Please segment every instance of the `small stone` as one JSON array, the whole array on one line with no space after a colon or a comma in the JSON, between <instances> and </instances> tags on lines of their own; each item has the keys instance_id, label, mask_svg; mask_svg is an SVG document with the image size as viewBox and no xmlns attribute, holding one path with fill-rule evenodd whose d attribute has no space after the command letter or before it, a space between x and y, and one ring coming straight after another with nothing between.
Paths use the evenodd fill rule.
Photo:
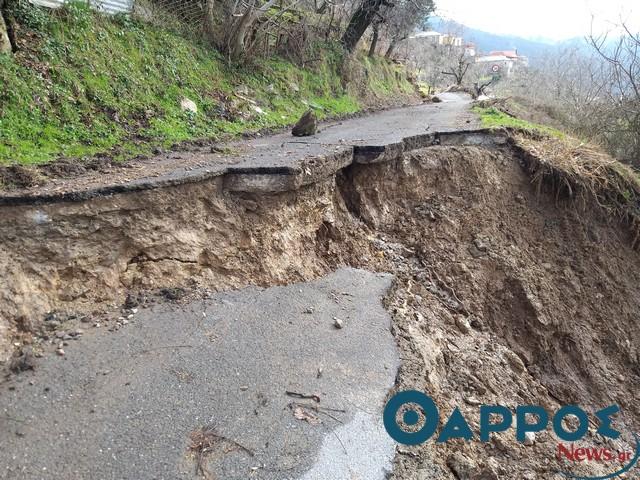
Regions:
<instances>
[{"instance_id":1,"label":"small stone","mask_svg":"<svg viewBox=\"0 0 640 480\"><path fill-rule=\"evenodd\" d=\"M247 391L249 387L245 385L241 386L240 385L240 390L243 391Z\"/></svg>"},{"instance_id":2,"label":"small stone","mask_svg":"<svg viewBox=\"0 0 640 480\"><path fill-rule=\"evenodd\" d=\"M138 311L138 309L137 308L133 308L130 310L132 315L137 313Z\"/></svg>"},{"instance_id":3,"label":"small stone","mask_svg":"<svg viewBox=\"0 0 640 480\"><path fill-rule=\"evenodd\" d=\"M525 202L525 199L523 195L519 193L515 195L515 199L517 203L522 204L526 203Z\"/></svg>"},{"instance_id":4,"label":"small stone","mask_svg":"<svg viewBox=\"0 0 640 480\"><path fill-rule=\"evenodd\" d=\"M506 350L504 354L509 364L511 365L512 369L518 373L523 373L526 369L524 362L522 360L517 354L510 350Z\"/></svg>"},{"instance_id":5,"label":"small stone","mask_svg":"<svg viewBox=\"0 0 640 480\"><path fill-rule=\"evenodd\" d=\"M186 97L183 97L180 101L180 106L183 111L187 111L195 114L196 113L198 112L198 108L196 104L193 101Z\"/></svg>"},{"instance_id":6,"label":"small stone","mask_svg":"<svg viewBox=\"0 0 640 480\"><path fill-rule=\"evenodd\" d=\"M484 327L482 321L478 318L473 316L470 322L471 327L479 331L482 331Z\"/></svg>"},{"instance_id":7,"label":"small stone","mask_svg":"<svg viewBox=\"0 0 640 480\"><path fill-rule=\"evenodd\" d=\"M534 432L526 432L525 434L524 445L526 446L530 446L534 445L536 440L536 436Z\"/></svg>"},{"instance_id":8,"label":"small stone","mask_svg":"<svg viewBox=\"0 0 640 480\"><path fill-rule=\"evenodd\" d=\"M469 334L471 330L470 326L468 322L465 318L461 317L457 317L455 321L456 325L461 332L461 333L465 334Z\"/></svg>"},{"instance_id":9,"label":"small stone","mask_svg":"<svg viewBox=\"0 0 640 480\"><path fill-rule=\"evenodd\" d=\"M336 317L334 317L334 327L337 329L342 329L344 326L344 321Z\"/></svg>"},{"instance_id":10,"label":"small stone","mask_svg":"<svg viewBox=\"0 0 640 480\"><path fill-rule=\"evenodd\" d=\"M475 247L481 252L485 252L488 250L488 246L486 240L482 238L478 237L476 237L473 242Z\"/></svg>"},{"instance_id":11,"label":"small stone","mask_svg":"<svg viewBox=\"0 0 640 480\"><path fill-rule=\"evenodd\" d=\"M481 404L481 402L476 398L472 396L470 397L465 397L465 399L464 399L467 404L473 406L477 406Z\"/></svg>"},{"instance_id":12,"label":"small stone","mask_svg":"<svg viewBox=\"0 0 640 480\"><path fill-rule=\"evenodd\" d=\"M60 356L64 356L65 354L65 353L64 349L60 348L59 347L56 351L56 353Z\"/></svg>"},{"instance_id":13,"label":"small stone","mask_svg":"<svg viewBox=\"0 0 640 480\"><path fill-rule=\"evenodd\" d=\"M61 326L61 322L56 320L51 320L46 323L46 327L51 330L54 330L60 327Z\"/></svg>"},{"instance_id":14,"label":"small stone","mask_svg":"<svg viewBox=\"0 0 640 480\"><path fill-rule=\"evenodd\" d=\"M524 471L522 475L523 480L536 480L537 478L535 472L531 471Z\"/></svg>"},{"instance_id":15,"label":"small stone","mask_svg":"<svg viewBox=\"0 0 640 480\"><path fill-rule=\"evenodd\" d=\"M305 309L303 313L308 314L313 314L314 311L312 307L309 307Z\"/></svg>"},{"instance_id":16,"label":"small stone","mask_svg":"<svg viewBox=\"0 0 640 480\"><path fill-rule=\"evenodd\" d=\"M97 323L94 323L93 327L95 328L99 328L101 325L102 324L95 322Z\"/></svg>"}]
</instances>

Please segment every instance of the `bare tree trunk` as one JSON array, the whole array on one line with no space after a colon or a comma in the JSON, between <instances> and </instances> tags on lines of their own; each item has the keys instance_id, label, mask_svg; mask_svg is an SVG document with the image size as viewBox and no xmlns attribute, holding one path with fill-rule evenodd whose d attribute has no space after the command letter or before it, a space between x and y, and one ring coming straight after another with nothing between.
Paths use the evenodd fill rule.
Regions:
<instances>
[{"instance_id":1,"label":"bare tree trunk","mask_svg":"<svg viewBox=\"0 0 640 480\"><path fill-rule=\"evenodd\" d=\"M278 0L270 0L258 8L255 8L255 2L248 6L246 11L242 15L233 28L227 42L227 50L231 58L235 60L239 59L245 51L246 47L246 38L248 33L255 22L261 17L267 13L272 6L276 4Z\"/></svg>"},{"instance_id":2,"label":"bare tree trunk","mask_svg":"<svg viewBox=\"0 0 640 480\"><path fill-rule=\"evenodd\" d=\"M353 52L357 44L378 13L380 7L386 3L386 0L364 0L352 16L346 29L342 37L342 43L345 49L349 52Z\"/></svg>"},{"instance_id":3,"label":"bare tree trunk","mask_svg":"<svg viewBox=\"0 0 640 480\"><path fill-rule=\"evenodd\" d=\"M7 25L4 18L4 12L5 4L4 0L0 0L0 54L5 53L11 53L13 49L9 36Z\"/></svg>"},{"instance_id":4,"label":"bare tree trunk","mask_svg":"<svg viewBox=\"0 0 640 480\"><path fill-rule=\"evenodd\" d=\"M379 36L379 25L378 23L374 23L372 27L373 29L373 34L370 47L368 54L369 57L373 57L375 53Z\"/></svg>"},{"instance_id":5,"label":"bare tree trunk","mask_svg":"<svg viewBox=\"0 0 640 480\"><path fill-rule=\"evenodd\" d=\"M390 59L394 52L399 42L398 38L394 36L391 41L384 56L386 59Z\"/></svg>"},{"instance_id":6,"label":"bare tree trunk","mask_svg":"<svg viewBox=\"0 0 640 480\"><path fill-rule=\"evenodd\" d=\"M249 29L257 18L256 12L254 13L255 9L251 6L249 6L246 12L242 16L233 30L228 42L228 51L231 58L235 60L239 59L245 48L245 38Z\"/></svg>"},{"instance_id":7,"label":"bare tree trunk","mask_svg":"<svg viewBox=\"0 0 640 480\"><path fill-rule=\"evenodd\" d=\"M215 4L216 0L206 0L206 6L204 22L204 28L206 36L215 44L216 23L215 22Z\"/></svg>"}]
</instances>

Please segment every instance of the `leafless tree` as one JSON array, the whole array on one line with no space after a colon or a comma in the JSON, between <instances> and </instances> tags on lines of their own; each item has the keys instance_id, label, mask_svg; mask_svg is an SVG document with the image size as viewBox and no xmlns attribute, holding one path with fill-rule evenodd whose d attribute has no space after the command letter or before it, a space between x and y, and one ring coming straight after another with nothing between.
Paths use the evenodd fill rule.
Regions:
<instances>
[{"instance_id":1,"label":"leafless tree","mask_svg":"<svg viewBox=\"0 0 640 480\"><path fill-rule=\"evenodd\" d=\"M640 36L623 23L620 28L621 35L614 39L609 35L590 35L583 44L548 52L543 58L537 60L531 68L519 71L510 78L496 86L500 95L521 98L539 111L543 112L552 120L580 136L600 143L612 154L621 160L640 166Z\"/></svg>"},{"instance_id":2,"label":"leafless tree","mask_svg":"<svg viewBox=\"0 0 640 480\"><path fill-rule=\"evenodd\" d=\"M223 48L232 60L238 60L246 50L248 36L256 21L268 13L271 8L278 4L279 0L268 0L264 2L260 0L248 0L247 2L236 0L233 5L215 0L207 0L206 23L206 30L213 35L220 30L219 25L223 25L221 36L223 40Z\"/></svg>"},{"instance_id":3,"label":"leafless tree","mask_svg":"<svg viewBox=\"0 0 640 480\"><path fill-rule=\"evenodd\" d=\"M605 81L607 100L615 109L615 121L607 124L605 135L610 146L616 149L619 156L633 163L640 165L640 34L632 32L628 25L622 21L621 27L623 32L618 39L608 46L607 35L596 36L590 35L588 40L595 51L609 68L608 76Z\"/></svg>"},{"instance_id":4,"label":"leafless tree","mask_svg":"<svg viewBox=\"0 0 640 480\"><path fill-rule=\"evenodd\" d=\"M388 45L385 54L385 58L390 58L393 54L399 43L408 38L418 25L424 24L433 12L435 8L433 0L395 0L393 8L388 8L382 12L385 28L385 33L388 40Z\"/></svg>"},{"instance_id":5,"label":"leafless tree","mask_svg":"<svg viewBox=\"0 0 640 480\"><path fill-rule=\"evenodd\" d=\"M474 64L474 59L466 54L464 48L460 48L458 52L454 55L446 69L442 71L443 75L453 76L457 86L461 86L469 69Z\"/></svg>"}]
</instances>

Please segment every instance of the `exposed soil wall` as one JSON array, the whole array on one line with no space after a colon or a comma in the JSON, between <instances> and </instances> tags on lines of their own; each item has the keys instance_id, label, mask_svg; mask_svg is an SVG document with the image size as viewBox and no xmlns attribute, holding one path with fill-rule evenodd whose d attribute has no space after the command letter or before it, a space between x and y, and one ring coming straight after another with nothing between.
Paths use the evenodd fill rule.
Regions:
<instances>
[{"instance_id":1,"label":"exposed soil wall","mask_svg":"<svg viewBox=\"0 0 640 480\"><path fill-rule=\"evenodd\" d=\"M626 229L609 222L598 208L536 191L520 161L508 146L450 146L422 148L385 163L349 166L318 183L290 192L270 195L232 194L222 188L222 179L136 193L120 194L79 203L65 203L34 207L4 207L0 213L0 314L3 320L3 353L7 357L12 330L39 332L46 314L54 309L85 312L119 306L129 292L175 286L238 287L249 283L267 285L313 278L341 264L393 272L398 280L387 300L404 361L398 376L398 387L424 390L433 396L447 415L456 405L477 422L477 404L542 404L554 411L560 403L576 403L589 408L620 404L627 428L637 430L640 411L634 399L640 383L639 336L635 327L640 309L640 258ZM511 431L488 444L434 445L400 449L395 477L417 479L552 478L559 466L554 458L556 445L550 434L540 433L532 446L516 444ZM606 466L580 468L608 473ZM613 447L623 448L626 437Z\"/></svg>"}]
</instances>

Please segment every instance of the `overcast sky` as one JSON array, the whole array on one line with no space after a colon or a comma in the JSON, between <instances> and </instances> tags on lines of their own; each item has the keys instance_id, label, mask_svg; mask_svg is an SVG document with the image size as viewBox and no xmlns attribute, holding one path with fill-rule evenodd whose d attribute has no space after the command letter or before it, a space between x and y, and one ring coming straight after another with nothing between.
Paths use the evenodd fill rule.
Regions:
<instances>
[{"instance_id":1,"label":"overcast sky","mask_svg":"<svg viewBox=\"0 0 640 480\"><path fill-rule=\"evenodd\" d=\"M614 23L619 23L621 17L631 24L634 31L640 31L640 0L496 0L435 0L438 14L471 27L499 34L513 34L526 37L542 37L552 40L560 40L589 34L592 16L596 19L596 28L600 30L611 30Z\"/></svg>"}]
</instances>

